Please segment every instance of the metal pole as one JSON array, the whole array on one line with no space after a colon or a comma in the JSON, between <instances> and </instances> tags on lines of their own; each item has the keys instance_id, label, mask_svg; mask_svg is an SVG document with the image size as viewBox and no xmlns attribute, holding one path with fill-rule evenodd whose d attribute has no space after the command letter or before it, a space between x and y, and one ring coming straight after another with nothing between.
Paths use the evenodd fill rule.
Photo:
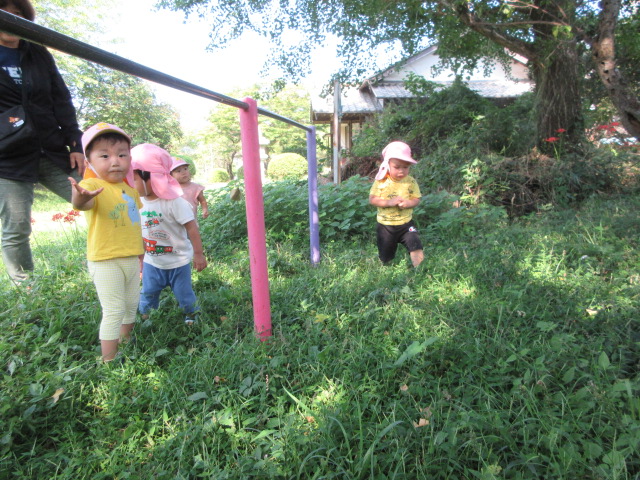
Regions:
<instances>
[{"instance_id":1,"label":"metal pole","mask_svg":"<svg viewBox=\"0 0 640 480\"><path fill-rule=\"evenodd\" d=\"M334 102L333 121L333 179L335 184L340 183L341 174L340 173L340 126L341 104L340 100L341 98L341 90L340 83L337 79L334 83Z\"/></svg>"},{"instance_id":2,"label":"metal pole","mask_svg":"<svg viewBox=\"0 0 640 480\"><path fill-rule=\"evenodd\" d=\"M317 162L316 155L316 129L312 126L307 133L307 148L308 170L309 219L310 225L310 259L313 266L317 265L320 261L319 219L318 206Z\"/></svg>"}]
</instances>

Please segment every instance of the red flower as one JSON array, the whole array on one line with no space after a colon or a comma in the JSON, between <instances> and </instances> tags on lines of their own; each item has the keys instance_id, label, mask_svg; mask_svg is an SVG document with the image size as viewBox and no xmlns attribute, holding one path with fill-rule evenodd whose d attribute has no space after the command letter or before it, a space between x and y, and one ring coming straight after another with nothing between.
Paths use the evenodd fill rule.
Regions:
<instances>
[{"instance_id":1,"label":"red flower","mask_svg":"<svg viewBox=\"0 0 640 480\"><path fill-rule=\"evenodd\" d=\"M33 218L30 219L31 224L33 224L37 221Z\"/></svg>"},{"instance_id":2,"label":"red flower","mask_svg":"<svg viewBox=\"0 0 640 480\"><path fill-rule=\"evenodd\" d=\"M560 138L556 137L550 137L544 140L547 142L552 143L556 142L560 140Z\"/></svg>"},{"instance_id":3,"label":"red flower","mask_svg":"<svg viewBox=\"0 0 640 480\"><path fill-rule=\"evenodd\" d=\"M621 124L618 122L613 122L609 125L612 127L618 126Z\"/></svg>"},{"instance_id":4,"label":"red flower","mask_svg":"<svg viewBox=\"0 0 640 480\"><path fill-rule=\"evenodd\" d=\"M63 219L64 217L65 216L61 213L57 213L53 215L52 220L55 221L59 221Z\"/></svg>"},{"instance_id":5,"label":"red flower","mask_svg":"<svg viewBox=\"0 0 640 480\"><path fill-rule=\"evenodd\" d=\"M558 128L560 129L555 130L555 132L560 134L566 132L567 130L563 128Z\"/></svg>"},{"instance_id":6,"label":"red flower","mask_svg":"<svg viewBox=\"0 0 640 480\"><path fill-rule=\"evenodd\" d=\"M609 125L600 125L596 127L596 130L608 130L610 128Z\"/></svg>"},{"instance_id":7,"label":"red flower","mask_svg":"<svg viewBox=\"0 0 640 480\"><path fill-rule=\"evenodd\" d=\"M64 221L70 223L76 222L75 221L75 216L71 215L67 215L64 217Z\"/></svg>"}]
</instances>

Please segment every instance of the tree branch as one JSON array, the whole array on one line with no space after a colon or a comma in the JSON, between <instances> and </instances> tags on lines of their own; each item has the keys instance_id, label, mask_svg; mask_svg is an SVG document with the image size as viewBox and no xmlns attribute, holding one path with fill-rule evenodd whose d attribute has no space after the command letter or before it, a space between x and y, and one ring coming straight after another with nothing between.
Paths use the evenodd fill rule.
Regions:
<instances>
[{"instance_id":1,"label":"tree branch","mask_svg":"<svg viewBox=\"0 0 640 480\"><path fill-rule=\"evenodd\" d=\"M538 55L530 44L513 36L501 33L496 26L486 22L481 21L475 14L470 11L467 4L461 4L455 5L453 1L449 0L437 0L442 6L449 9L467 26L474 31L515 53L517 53L523 56L533 63L537 63L538 59Z\"/></svg>"}]
</instances>

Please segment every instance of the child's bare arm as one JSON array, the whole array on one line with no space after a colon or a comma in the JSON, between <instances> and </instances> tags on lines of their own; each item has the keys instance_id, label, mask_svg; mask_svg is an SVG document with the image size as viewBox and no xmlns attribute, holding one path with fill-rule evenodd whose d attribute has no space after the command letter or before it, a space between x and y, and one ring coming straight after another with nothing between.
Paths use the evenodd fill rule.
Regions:
<instances>
[{"instance_id":1,"label":"child's bare arm","mask_svg":"<svg viewBox=\"0 0 640 480\"><path fill-rule=\"evenodd\" d=\"M78 185L78 184L73 177L67 177L71 184L72 192L72 205L74 209L83 211L90 210L94 205L96 196L103 191L103 187L93 191L89 191Z\"/></svg>"},{"instance_id":2,"label":"child's bare arm","mask_svg":"<svg viewBox=\"0 0 640 480\"><path fill-rule=\"evenodd\" d=\"M203 270L207 266L207 262L203 252L202 241L197 224L195 220L192 220L183 225L185 228L190 241L191 241L194 251L194 256L193 261L194 269L199 272Z\"/></svg>"},{"instance_id":3,"label":"child's bare arm","mask_svg":"<svg viewBox=\"0 0 640 480\"><path fill-rule=\"evenodd\" d=\"M209 214L208 208L208 204L204 195L202 191L198 194L197 200L199 203L202 210L202 212L203 218L207 218Z\"/></svg>"}]
</instances>

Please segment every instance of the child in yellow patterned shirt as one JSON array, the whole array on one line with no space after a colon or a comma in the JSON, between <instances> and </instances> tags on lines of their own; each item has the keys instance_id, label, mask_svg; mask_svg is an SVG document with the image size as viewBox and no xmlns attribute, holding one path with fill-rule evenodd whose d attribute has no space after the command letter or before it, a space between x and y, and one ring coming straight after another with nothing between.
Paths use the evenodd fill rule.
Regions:
<instances>
[{"instance_id":1,"label":"child in yellow patterned shirt","mask_svg":"<svg viewBox=\"0 0 640 480\"><path fill-rule=\"evenodd\" d=\"M418 205L421 195L419 187L414 178L409 175L410 165L418 163L411 157L411 148L405 143L397 141L391 143L382 151L383 161L371 189L369 199L370 204L377 207L377 242L379 257L383 264L388 265L395 257L398 244L404 245L409 252L413 267L417 267L424 260L423 247L418 232L412 217L413 208Z\"/></svg>"},{"instance_id":2,"label":"child in yellow patterned shirt","mask_svg":"<svg viewBox=\"0 0 640 480\"><path fill-rule=\"evenodd\" d=\"M101 342L102 360L106 362L113 360L117 354L119 343L128 341L134 326L139 298L140 270L139 256L143 255L143 244L139 209L142 205L138 192L133 187L133 172L131 168L130 137L118 127L105 123L98 123L86 131L82 137L82 143L86 158L86 177L79 183L69 177L72 187L72 204L75 209L85 211L88 227L87 251L88 269L96 288L102 309L99 337Z\"/></svg>"}]
</instances>

